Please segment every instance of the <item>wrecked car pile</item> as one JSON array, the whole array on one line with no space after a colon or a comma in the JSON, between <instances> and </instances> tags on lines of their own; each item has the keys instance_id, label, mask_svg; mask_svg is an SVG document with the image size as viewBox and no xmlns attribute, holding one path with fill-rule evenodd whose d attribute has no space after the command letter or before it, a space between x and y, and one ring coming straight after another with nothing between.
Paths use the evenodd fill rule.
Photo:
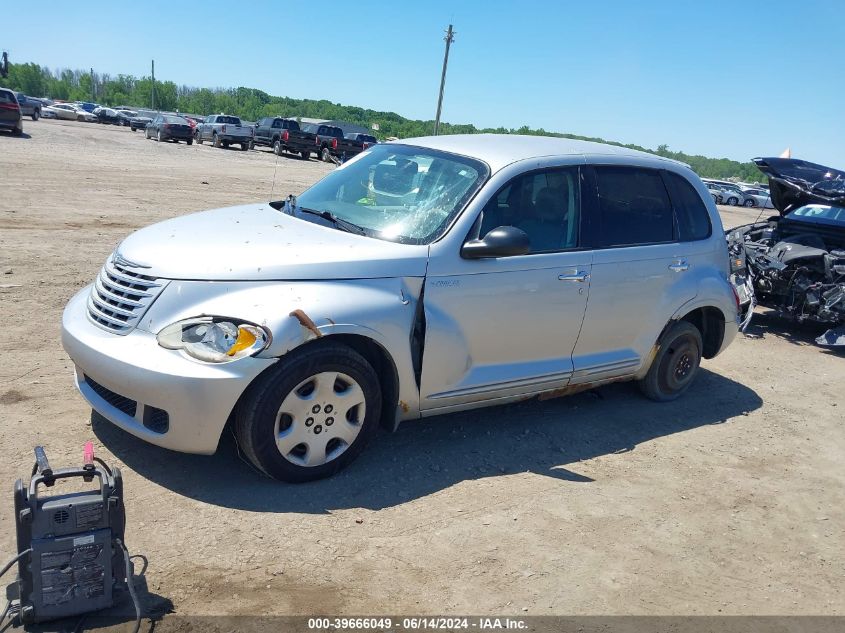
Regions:
<instances>
[{"instance_id":1,"label":"wrecked car pile","mask_svg":"<svg viewBox=\"0 0 845 633\"><path fill-rule=\"evenodd\" d=\"M733 280L748 313L746 326L756 302L798 322L813 322L833 326L815 340L819 345L845 348L845 172L800 160L777 158L759 158L754 160L759 169L769 177L772 200L779 214L764 221L734 228L726 232L732 263Z\"/></svg>"}]
</instances>

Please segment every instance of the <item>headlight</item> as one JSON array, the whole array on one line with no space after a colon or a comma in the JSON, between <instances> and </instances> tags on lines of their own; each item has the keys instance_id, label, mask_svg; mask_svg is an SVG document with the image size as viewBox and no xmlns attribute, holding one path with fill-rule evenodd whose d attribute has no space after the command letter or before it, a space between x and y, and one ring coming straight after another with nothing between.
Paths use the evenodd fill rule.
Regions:
<instances>
[{"instance_id":1,"label":"headlight","mask_svg":"<svg viewBox=\"0 0 845 633\"><path fill-rule=\"evenodd\" d=\"M266 348L270 341L270 333L262 327L221 317L198 317L174 323L161 330L157 336L158 344L167 349L182 350L191 357L206 362L223 363L254 355Z\"/></svg>"}]
</instances>

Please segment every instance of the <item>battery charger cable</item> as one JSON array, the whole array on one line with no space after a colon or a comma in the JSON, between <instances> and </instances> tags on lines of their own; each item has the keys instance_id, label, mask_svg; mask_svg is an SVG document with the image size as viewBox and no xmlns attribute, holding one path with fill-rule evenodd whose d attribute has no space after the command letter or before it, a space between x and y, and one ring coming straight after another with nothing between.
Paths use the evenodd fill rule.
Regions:
<instances>
[{"instance_id":1,"label":"battery charger cable","mask_svg":"<svg viewBox=\"0 0 845 633\"><path fill-rule=\"evenodd\" d=\"M7 562L0 571L0 578L17 562L23 557L32 553L32 548L29 548L19 553ZM9 599L0 617L0 624L1 626L12 609L12 603Z\"/></svg>"},{"instance_id":2,"label":"battery charger cable","mask_svg":"<svg viewBox=\"0 0 845 633\"><path fill-rule=\"evenodd\" d=\"M133 575L133 567L128 550L123 542L119 539L114 540L122 550L125 564L126 580L129 592L132 599L135 610L136 617L135 626L132 633L139 633L141 622L141 614L140 603L134 586Z\"/></svg>"}]
</instances>

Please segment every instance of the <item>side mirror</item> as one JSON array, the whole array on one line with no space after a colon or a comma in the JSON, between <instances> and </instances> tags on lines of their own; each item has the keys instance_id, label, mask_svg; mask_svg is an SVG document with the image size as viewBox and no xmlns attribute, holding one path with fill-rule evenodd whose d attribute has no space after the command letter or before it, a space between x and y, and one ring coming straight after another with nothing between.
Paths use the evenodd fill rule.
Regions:
<instances>
[{"instance_id":1,"label":"side mirror","mask_svg":"<svg viewBox=\"0 0 845 633\"><path fill-rule=\"evenodd\" d=\"M468 259L496 257L503 257L527 254L530 250L530 243L528 235L519 228L512 226L501 226L491 230L481 239L466 241L461 250L461 256Z\"/></svg>"}]
</instances>

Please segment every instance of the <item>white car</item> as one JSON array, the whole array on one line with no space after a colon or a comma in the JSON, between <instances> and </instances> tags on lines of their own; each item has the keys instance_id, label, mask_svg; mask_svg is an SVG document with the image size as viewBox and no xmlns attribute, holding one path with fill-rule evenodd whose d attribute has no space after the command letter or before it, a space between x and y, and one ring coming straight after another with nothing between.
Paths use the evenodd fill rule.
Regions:
<instances>
[{"instance_id":1,"label":"white car","mask_svg":"<svg viewBox=\"0 0 845 633\"><path fill-rule=\"evenodd\" d=\"M46 115L46 116L64 120L78 120L79 112L77 108L70 104L59 103L42 109L42 115Z\"/></svg>"}]
</instances>

